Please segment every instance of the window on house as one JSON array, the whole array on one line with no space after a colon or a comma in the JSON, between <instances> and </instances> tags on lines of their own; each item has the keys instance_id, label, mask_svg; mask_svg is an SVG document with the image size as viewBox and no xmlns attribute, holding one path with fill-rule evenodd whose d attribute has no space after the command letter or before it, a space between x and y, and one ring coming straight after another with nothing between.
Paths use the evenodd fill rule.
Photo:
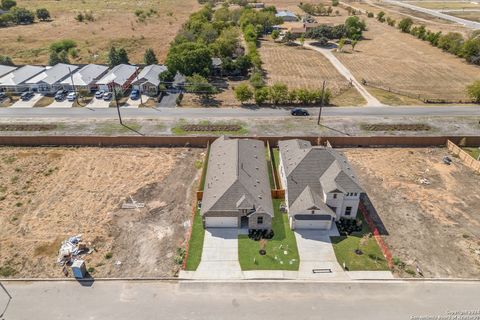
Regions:
<instances>
[{"instance_id":1,"label":"window on house","mask_svg":"<svg viewBox=\"0 0 480 320\"><path fill-rule=\"evenodd\" d=\"M354 196L357 196L357 193L354 193Z\"/></svg>"},{"instance_id":2,"label":"window on house","mask_svg":"<svg viewBox=\"0 0 480 320\"><path fill-rule=\"evenodd\" d=\"M263 225L263 217L257 217L257 224L261 225L262 223Z\"/></svg>"},{"instance_id":3,"label":"window on house","mask_svg":"<svg viewBox=\"0 0 480 320\"><path fill-rule=\"evenodd\" d=\"M337 194L333 194L333 198L336 199L337 198Z\"/></svg>"},{"instance_id":4,"label":"window on house","mask_svg":"<svg viewBox=\"0 0 480 320\"><path fill-rule=\"evenodd\" d=\"M351 214L352 208L353 207L349 206L347 207L346 207L345 211L345 215L348 216L352 215Z\"/></svg>"},{"instance_id":5,"label":"window on house","mask_svg":"<svg viewBox=\"0 0 480 320\"><path fill-rule=\"evenodd\" d=\"M314 214L316 212L313 210L311 210L311 214Z\"/></svg>"}]
</instances>

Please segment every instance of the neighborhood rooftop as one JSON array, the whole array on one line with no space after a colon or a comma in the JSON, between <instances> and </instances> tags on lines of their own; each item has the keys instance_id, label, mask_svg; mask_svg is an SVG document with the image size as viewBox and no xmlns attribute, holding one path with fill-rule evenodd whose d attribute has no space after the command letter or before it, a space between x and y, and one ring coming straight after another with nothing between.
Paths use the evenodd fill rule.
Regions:
<instances>
[{"instance_id":1,"label":"neighborhood rooftop","mask_svg":"<svg viewBox=\"0 0 480 320\"><path fill-rule=\"evenodd\" d=\"M92 83L92 82L103 74L108 70L108 67L103 65L90 64L83 67L76 72L70 77L66 78L62 83L63 84L72 85L72 79L73 77L73 84L80 86L87 86Z\"/></svg>"},{"instance_id":2,"label":"neighborhood rooftop","mask_svg":"<svg viewBox=\"0 0 480 320\"><path fill-rule=\"evenodd\" d=\"M43 72L40 73L26 82L26 83L31 84L44 83L50 85L52 85L62 80L78 68L78 66L59 63L54 66L45 68Z\"/></svg>"},{"instance_id":3,"label":"neighborhood rooftop","mask_svg":"<svg viewBox=\"0 0 480 320\"><path fill-rule=\"evenodd\" d=\"M118 85L123 85L129 81L133 74L137 71L138 67L131 65L121 64L116 66L112 69L103 77L96 83L102 85L108 85L112 83L112 82Z\"/></svg>"},{"instance_id":4,"label":"neighborhood rooftop","mask_svg":"<svg viewBox=\"0 0 480 320\"><path fill-rule=\"evenodd\" d=\"M4 65L0 65L0 78L16 69L18 67Z\"/></svg>"},{"instance_id":5,"label":"neighborhood rooftop","mask_svg":"<svg viewBox=\"0 0 480 320\"><path fill-rule=\"evenodd\" d=\"M148 65L140 72L138 76L139 82L148 82L154 85L158 86L160 83L159 75L164 72L167 71L167 67L163 65Z\"/></svg>"},{"instance_id":6,"label":"neighborhood rooftop","mask_svg":"<svg viewBox=\"0 0 480 320\"><path fill-rule=\"evenodd\" d=\"M11 72L5 75L4 77L0 78L0 85L9 86L13 86L21 84L35 76L44 70L45 70L45 67L41 66L26 65Z\"/></svg>"}]
</instances>

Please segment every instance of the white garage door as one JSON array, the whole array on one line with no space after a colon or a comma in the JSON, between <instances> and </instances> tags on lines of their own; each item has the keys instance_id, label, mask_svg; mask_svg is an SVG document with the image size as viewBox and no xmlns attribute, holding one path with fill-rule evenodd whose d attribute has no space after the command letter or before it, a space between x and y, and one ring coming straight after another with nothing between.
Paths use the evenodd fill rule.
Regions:
<instances>
[{"instance_id":1,"label":"white garage door","mask_svg":"<svg viewBox=\"0 0 480 320\"><path fill-rule=\"evenodd\" d=\"M295 223L295 229L330 229L331 225L331 221L329 220L296 220Z\"/></svg>"},{"instance_id":2,"label":"white garage door","mask_svg":"<svg viewBox=\"0 0 480 320\"><path fill-rule=\"evenodd\" d=\"M205 226L208 227L230 227L234 228L238 227L238 218L236 217L206 217L205 220Z\"/></svg>"}]
</instances>

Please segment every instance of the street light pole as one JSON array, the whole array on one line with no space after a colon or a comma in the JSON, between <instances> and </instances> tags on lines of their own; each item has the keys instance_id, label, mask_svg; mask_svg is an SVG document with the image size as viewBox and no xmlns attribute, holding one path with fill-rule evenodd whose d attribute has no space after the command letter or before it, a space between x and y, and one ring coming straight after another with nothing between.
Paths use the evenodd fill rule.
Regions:
<instances>
[{"instance_id":1,"label":"street light pole","mask_svg":"<svg viewBox=\"0 0 480 320\"><path fill-rule=\"evenodd\" d=\"M320 125L320 123L322 111L323 106L324 102L325 90L326 82L324 79L322 87L322 94L321 101L319 109L319 113L317 123L317 125Z\"/></svg>"}]
</instances>

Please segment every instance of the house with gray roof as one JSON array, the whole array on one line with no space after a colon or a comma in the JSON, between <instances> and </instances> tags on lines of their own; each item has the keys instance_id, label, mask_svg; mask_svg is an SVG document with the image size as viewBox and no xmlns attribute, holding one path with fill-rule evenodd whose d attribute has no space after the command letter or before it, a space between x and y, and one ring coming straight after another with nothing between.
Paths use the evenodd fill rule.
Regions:
<instances>
[{"instance_id":1,"label":"house with gray roof","mask_svg":"<svg viewBox=\"0 0 480 320\"><path fill-rule=\"evenodd\" d=\"M127 90L135 79L139 70L139 68L135 66L126 64L120 64L113 68L99 80L95 83L98 85L99 90L110 91L114 89L112 88L117 88L123 91Z\"/></svg>"},{"instance_id":2,"label":"house with gray roof","mask_svg":"<svg viewBox=\"0 0 480 320\"><path fill-rule=\"evenodd\" d=\"M39 74L45 70L44 66L38 66L27 65L14 70L0 78L0 90L5 91L17 93L23 92L29 90L29 85L25 83L28 80Z\"/></svg>"},{"instance_id":3,"label":"house with gray roof","mask_svg":"<svg viewBox=\"0 0 480 320\"><path fill-rule=\"evenodd\" d=\"M151 96L155 96L159 94L160 77L159 79L160 74L168 70L166 66L162 65L150 65L143 68L143 69L132 83L133 88L139 90L142 94L146 94Z\"/></svg>"},{"instance_id":4,"label":"house with gray roof","mask_svg":"<svg viewBox=\"0 0 480 320\"><path fill-rule=\"evenodd\" d=\"M279 166L280 179L285 192L285 201L288 212L291 229L330 229L333 221L342 217L355 219L360 199L360 195L364 192L346 158L340 153L331 148L319 146L313 147L309 141L294 139L279 142L280 161Z\"/></svg>"},{"instance_id":5,"label":"house with gray roof","mask_svg":"<svg viewBox=\"0 0 480 320\"><path fill-rule=\"evenodd\" d=\"M0 78L13 71L16 69L17 69L17 67L4 65L0 65Z\"/></svg>"},{"instance_id":6,"label":"house with gray roof","mask_svg":"<svg viewBox=\"0 0 480 320\"><path fill-rule=\"evenodd\" d=\"M278 11L275 16L278 18L280 18L285 22L289 22L298 21L298 17L292 12L287 10L281 10L283 11Z\"/></svg>"},{"instance_id":7,"label":"house with gray roof","mask_svg":"<svg viewBox=\"0 0 480 320\"><path fill-rule=\"evenodd\" d=\"M62 87L66 90L73 90L75 85L75 90L86 90L90 92L96 90L97 86L96 82L103 76L107 73L109 67L102 65L93 64L89 64L84 66L74 73L69 77L65 78L61 83Z\"/></svg>"},{"instance_id":8,"label":"house with gray roof","mask_svg":"<svg viewBox=\"0 0 480 320\"><path fill-rule=\"evenodd\" d=\"M264 144L261 140L245 139L232 139L222 136L211 144L208 164L200 213L205 227L229 227L233 228L244 227L251 229L271 229L274 214Z\"/></svg>"},{"instance_id":9,"label":"house with gray roof","mask_svg":"<svg viewBox=\"0 0 480 320\"><path fill-rule=\"evenodd\" d=\"M62 88L61 82L65 79L70 76L71 73L78 69L79 66L59 63L54 66L47 67L40 73L25 82L28 86L31 91L45 93L53 93Z\"/></svg>"}]
</instances>

